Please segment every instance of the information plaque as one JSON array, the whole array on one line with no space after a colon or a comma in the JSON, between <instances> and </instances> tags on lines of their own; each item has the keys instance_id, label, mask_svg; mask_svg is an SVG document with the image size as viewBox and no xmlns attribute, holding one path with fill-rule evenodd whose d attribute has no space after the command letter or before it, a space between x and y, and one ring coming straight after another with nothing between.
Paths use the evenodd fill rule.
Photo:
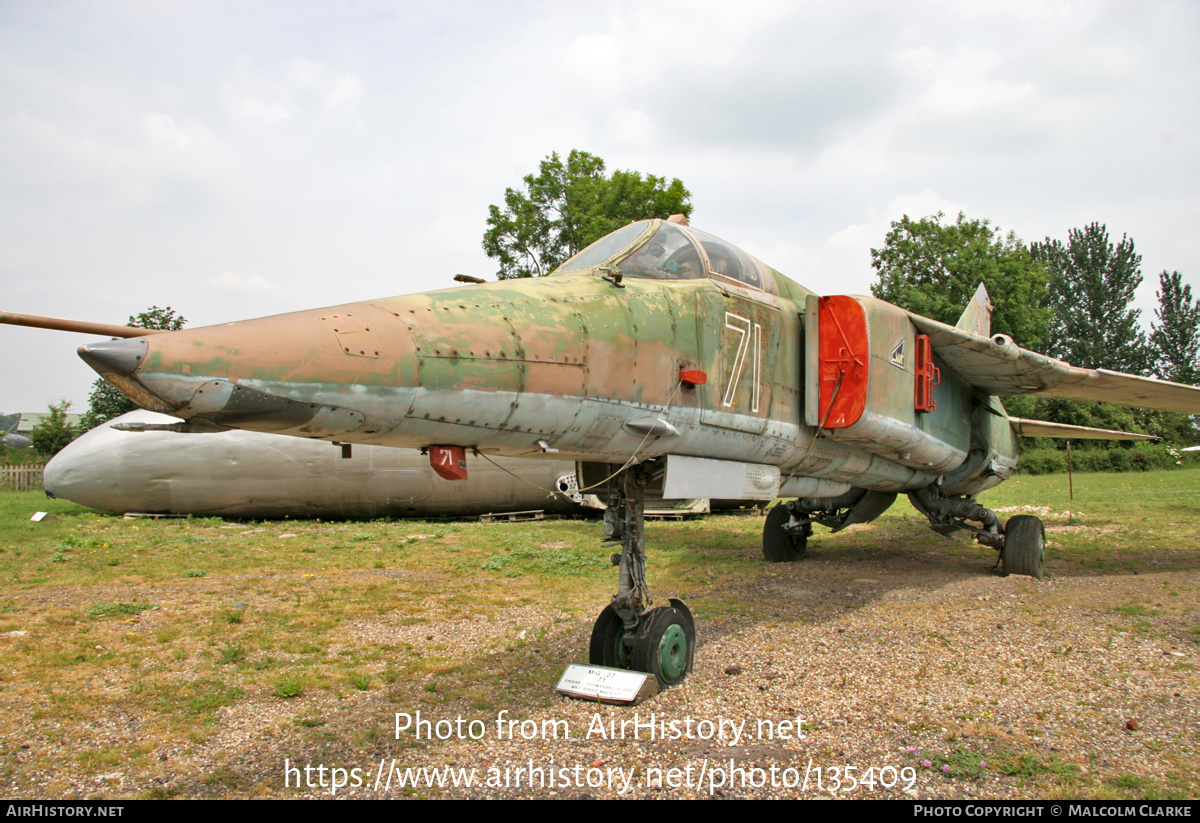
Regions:
<instances>
[{"instance_id":1,"label":"information plaque","mask_svg":"<svg viewBox=\"0 0 1200 823\"><path fill-rule=\"evenodd\" d=\"M636 704L659 692L659 683L653 674L599 666L572 664L567 667L556 688L559 693L577 698L607 703L626 704Z\"/></svg>"}]
</instances>

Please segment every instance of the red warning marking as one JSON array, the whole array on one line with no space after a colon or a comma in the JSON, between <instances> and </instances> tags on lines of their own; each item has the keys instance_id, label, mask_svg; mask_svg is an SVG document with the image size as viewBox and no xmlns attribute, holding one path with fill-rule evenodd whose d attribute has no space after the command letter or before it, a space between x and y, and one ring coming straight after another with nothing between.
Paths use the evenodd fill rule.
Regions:
<instances>
[{"instance_id":1,"label":"red warning marking","mask_svg":"<svg viewBox=\"0 0 1200 823\"><path fill-rule=\"evenodd\" d=\"M454 481L467 479L467 467L465 457L465 448L460 446L429 446L430 465L438 475L447 480Z\"/></svg>"},{"instance_id":2,"label":"red warning marking","mask_svg":"<svg viewBox=\"0 0 1200 823\"><path fill-rule=\"evenodd\" d=\"M867 331L867 319L862 305L855 299L842 295L819 298L819 419L824 421L824 428L848 427L859 420L865 408L869 370L869 345Z\"/></svg>"}]
</instances>

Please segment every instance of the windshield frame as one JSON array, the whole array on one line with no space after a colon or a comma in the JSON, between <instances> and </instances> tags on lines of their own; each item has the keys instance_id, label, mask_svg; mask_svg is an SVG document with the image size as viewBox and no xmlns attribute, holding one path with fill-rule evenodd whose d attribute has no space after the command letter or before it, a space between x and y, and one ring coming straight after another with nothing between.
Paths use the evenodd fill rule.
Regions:
<instances>
[{"instance_id":1,"label":"windshield frame","mask_svg":"<svg viewBox=\"0 0 1200 823\"><path fill-rule=\"evenodd\" d=\"M593 242L559 266L553 273L563 273L580 271L595 271L616 274L633 279L710 279L722 287L730 286L768 294L775 294L774 279L768 266L744 250L713 235L682 223L656 218L643 221L635 221ZM622 265L636 256L662 231L678 233L694 253L700 268L699 274L684 276L657 276L651 274L623 269ZM599 260L588 261L589 251L611 240L612 236L643 223L644 227L629 241ZM742 272L751 269L746 276L757 275L757 282L715 270L706 242L726 258L736 257ZM582 265L573 262L582 259L587 261Z\"/></svg>"},{"instance_id":2,"label":"windshield frame","mask_svg":"<svg viewBox=\"0 0 1200 823\"><path fill-rule=\"evenodd\" d=\"M636 221L607 234L592 243L566 260L551 273L558 273L572 271L582 271L596 269L603 269L614 266L614 261L625 259L643 245L658 232L660 226L664 221L658 218L653 218L646 221ZM629 242L604 258L596 263L585 265L575 265L568 268L569 264L585 256L590 250L609 239L615 234L636 225L641 222L645 222L647 226Z\"/></svg>"}]
</instances>

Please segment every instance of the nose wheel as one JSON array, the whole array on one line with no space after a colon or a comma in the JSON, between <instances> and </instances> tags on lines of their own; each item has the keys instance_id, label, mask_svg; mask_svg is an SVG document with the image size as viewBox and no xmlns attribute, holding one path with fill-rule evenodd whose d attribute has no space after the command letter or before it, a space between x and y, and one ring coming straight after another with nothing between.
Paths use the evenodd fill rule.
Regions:
<instances>
[{"instance_id":1,"label":"nose wheel","mask_svg":"<svg viewBox=\"0 0 1200 823\"><path fill-rule=\"evenodd\" d=\"M670 599L670 605L650 608L651 600L645 580L645 545L643 519L645 476L640 467L624 471L616 480L605 519L608 543L621 543L621 553L612 559L620 567L618 593L599 615L594 625L589 646L589 659L592 664L652 673L664 687L681 683L693 666L696 634L694 620L689 608L679 599Z\"/></svg>"},{"instance_id":2,"label":"nose wheel","mask_svg":"<svg viewBox=\"0 0 1200 823\"><path fill-rule=\"evenodd\" d=\"M653 673L663 686L672 686L682 682L692 667L695 641L695 631L691 616L681 601L671 600L683 607L682 611L675 606L654 608L643 620L638 634L634 639L631 654L631 669Z\"/></svg>"},{"instance_id":3,"label":"nose wheel","mask_svg":"<svg viewBox=\"0 0 1200 823\"><path fill-rule=\"evenodd\" d=\"M630 651L625 642L625 626L611 604L601 612L594 625L589 646L589 661L594 665L616 668L629 668Z\"/></svg>"},{"instance_id":4,"label":"nose wheel","mask_svg":"<svg viewBox=\"0 0 1200 823\"><path fill-rule=\"evenodd\" d=\"M695 634L694 620L689 609L681 600L671 598L669 607L657 607L643 614L634 633L627 633L624 624L611 605L605 607L594 624L589 650L589 659L592 664L615 668L622 668L654 674L662 686L673 686L683 681L694 664Z\"/></svg>"}]
</instances>

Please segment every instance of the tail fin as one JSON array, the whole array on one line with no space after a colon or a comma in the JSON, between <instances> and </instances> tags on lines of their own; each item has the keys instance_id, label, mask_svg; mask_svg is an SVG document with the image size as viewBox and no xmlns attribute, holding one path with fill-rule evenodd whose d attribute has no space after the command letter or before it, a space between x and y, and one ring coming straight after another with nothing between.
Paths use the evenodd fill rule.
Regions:
<instances>
[{"instance_id":1,"label":"tail fin","mask_svg":"<svg viewBox=\"0 0 1200 823\"><path fill-rule=\"evenodd\" d=\"M981 337L990 337L991 312L993 308L985 285L981 282L971 300L958 321L956 327L963 330Z\"/></svg>"}]
</instances>

